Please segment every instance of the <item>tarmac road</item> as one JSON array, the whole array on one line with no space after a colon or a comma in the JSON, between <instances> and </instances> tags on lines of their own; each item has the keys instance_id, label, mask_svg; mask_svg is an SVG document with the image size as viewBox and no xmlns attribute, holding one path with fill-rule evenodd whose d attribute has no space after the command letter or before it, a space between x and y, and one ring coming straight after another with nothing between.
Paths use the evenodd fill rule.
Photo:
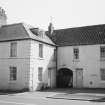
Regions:
<instances>
[{"instance_id":1,"label":"tarmac road","mask_svg":"<svg viewBox=\"0 0 105 105\"><path fill-rule=\"evenodd\" d=\"M0 97L0 105L105 105L105 102L95 102L87 101L73 100L59 99L55 99L47 98L45 97L57 94L62 94L61 92L57 91L51 91L53 92L49 91L51 92L43 91L45 92L26 92L22 93L8 94L1 94Z\"/></svg>"}]
</instances>

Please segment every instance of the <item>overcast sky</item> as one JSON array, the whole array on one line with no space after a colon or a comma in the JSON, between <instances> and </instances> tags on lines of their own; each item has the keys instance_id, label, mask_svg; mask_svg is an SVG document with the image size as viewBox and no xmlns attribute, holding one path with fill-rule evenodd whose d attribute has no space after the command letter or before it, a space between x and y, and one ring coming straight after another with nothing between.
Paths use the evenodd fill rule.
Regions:
<instances>
[{"instance_id":1,"label":"overcast sky","mask_svg":"<svg viewBox=\"0 0 105 105\"><path fill-rule=\"evenodd\" d=\"M105 0L0 0L0 6L4 8L7 14L9 24L13 23L24 22L28 24L32 25L35 27L40 27L44 29L47 29L47 27L50 21L50 16L54 17L53 18L53 22L55 29L66 28L82 26L88 25L101 24L105 24Z\"/></svg>"}]
</instances>

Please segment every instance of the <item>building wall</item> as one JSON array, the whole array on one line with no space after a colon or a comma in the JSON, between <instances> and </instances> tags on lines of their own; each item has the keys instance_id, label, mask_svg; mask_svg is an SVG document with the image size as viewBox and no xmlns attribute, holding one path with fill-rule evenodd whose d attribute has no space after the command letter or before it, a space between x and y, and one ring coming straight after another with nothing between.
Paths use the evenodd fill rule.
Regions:
<instances>
[{"instance_id":1,"label":"building wall","mask_svg":"<svg viewBox=\"0 0 105 105\"><path fill-rule=\"evenodd\" d=\"M43 45L43 58L40 58L39 55L39 44L40 44L42 43L38 42L32 40L31 43L31 48L30 52L31 50L30 57L30 75L31 73L30 78L30 87L32 87L34 91L35 90L40 89L40 86L38 86L42 83L44 87L51 87L51 88L56 86L56 61L52 60L54 59L54 51L55 47L50 45L44 44ZM42 79L43 78L42 82L38 81L38 67L42 67L43 69L43 75ZM51 77L48 77L48 70L51 70Z\"/></svg>"},{"instance_id":2,"label":"building wall","mask_svg":"<svg viewBox=\"0 0 105 105\"><path fill-rule=\"evenodd\" d=\"M43 58L39 58L39 42L31 40L24 40L20 41L16 41L17 43L17 57L10 57L10 43L12 42L4 42L0 43L0 89L11 89L18 90L26 88L29 88L31 90L35 90L40 88L40 81L38 81L38 67L42 67L43 69L43 77L42 82L45 88L46 87L55 87L56 81L56 61L52 60L54 59L54 51L55 47L51 46L52 45L43 44ZM17 80L15 81L10 81L10 66L17 67ZM52 70L51 71L51 76L52 77L48 78L48 69Z\"/></svg>"},{"instance_id":3,"label":"building wall","mask_svg":"<svg viewBox=\"0 0 105 105\"><path fill-rule=\"evenodd\" d=\"M68 68L73 71L73 86L76 87L76 69L78 68L82 68L83 70L83 87L94 88L105 88L105 81L102 81L100 75L100 68L105 68L105 60L101 60L100 57L100 46L105 46L103 45L85 45L81 46L72 46L58 47L58 58L57 58L58 60L57 65L58 63L57 67L58 65L58 71L61 68ZM76 48L74 47L79 48L79 60L75 61L73 58L73 48Z\"/></svg>"},{"instance_id":4,"label":"building wall","mask_svg":"<svg viewBox=\"0 0 105 105\"><path fill-rule=\"evenodd\" d=\"M30 61L30 41L17 41L17 57L10 57L10 43L12 42L4 42L0 43L0 89L13 89L11 90L16 89L14 90L18 89L21 89L28 88L29 82L29 77ZM16 66L17 68L17 80L15 81L10 81L10 66Z\"/></svg>"}]
</instances>

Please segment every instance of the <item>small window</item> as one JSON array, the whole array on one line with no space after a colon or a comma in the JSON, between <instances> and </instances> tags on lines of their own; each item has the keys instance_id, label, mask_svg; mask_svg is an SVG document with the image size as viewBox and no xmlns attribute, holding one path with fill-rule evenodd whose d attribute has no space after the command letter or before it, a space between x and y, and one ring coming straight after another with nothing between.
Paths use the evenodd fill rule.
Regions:
<instances>
[{"instance_id":1,"label":"small window","mask_svg":"<svg viewBox=\"0 0 105 105\"><path fill-rule=\"evenodd\" d=\"M73 51L74 55L74 59L79 59L79 49L78 48L74 48Z\"/></svg>"},{"instance_id":2,"label":"small window","mask_svg":"<svg viewBox=\"0 0 105 105\"><path fill-rule=\"evenodd\" d=\"M53 61L56 61L56 57L58 57L56 55L57 53L55 48L54 51Z\"/></svg>"},{"instance_id":3,"label":"small window","mask_svg":"<svg viewBox=\"0 0 105 105\"><path fill-rule=\"evenodd\" d=\"M40 67L38 69L38 80L41 81L42 81L42 77L43 69L44 68Z\"/></svg>"},{"instance_id":4,"label":"small window","mask_svg":"<svg viewBox=\"0 0 105 105\"><path fill-rule=\"evenodd\" d=\"M39 37L43 38L45 34L46 33L42 30L40 30L39 33Z\"/></svg>"},{"instance_id":5,"label":"small window","mask_svg":"<svg viewBox=\"0 0 105 105\"><path fill-rule=\"evenodd\" d=\"M105 68L103 69L101 69L100 72L101 76L101 80L105 80Z\"/></svg>"},{"instance_id":6,"label":"small window","mask_svg":"<svg viewBox=\"0 0 105 105\"><path fill-rule=\"evenodd\" d=\"M101 80L105 80L105 69L101 69L100 72L101 76Z\"/></svg>"},{"instance_id":7,"label":"small window","mask_svg":"<svg viewBox=\"0 0 105 105\"><path fill-rule=\"evenodd\" d=\"M10 81L15 81L17 78L17 68L15 67L10 67Z\"/></svg>"},{"instance_id":8,"label":"small window","mask_svg":"<svg viewBox=\"0 0 105 105\"><path fill-rule=\"evenodd\" d=\"M39 44L39 57L42 58L43 58L43 44Z\"/></svg>"},{"instance_id":9,"label":"small window","mask_svg":"<svg viewBox=\"0 0 105 105\"><path fill-rule=\"evenodd\" d=\"M12 57L16 57L17 55L17 42L12 42L10 46L10 56Z\"/></svg>"},{"instance_id":10,"label":"small window","mask_svg":"<svg viewBox=\"0 0 105 105\"><path fill-rule=\"evenodd\" d=\"M52 78L51 77L51 68L48 68L48 79Z\"/></svg>"},{"instance_id":11,"label":"small window","mask_svg":"<svg viewBox=\"0 0 105 105\"><path fill-rule=\"evenodd\" d=\"M105 58L105 46L101 46L100 49L100 56L101 58Z\"/></svg>"}]
</instances>

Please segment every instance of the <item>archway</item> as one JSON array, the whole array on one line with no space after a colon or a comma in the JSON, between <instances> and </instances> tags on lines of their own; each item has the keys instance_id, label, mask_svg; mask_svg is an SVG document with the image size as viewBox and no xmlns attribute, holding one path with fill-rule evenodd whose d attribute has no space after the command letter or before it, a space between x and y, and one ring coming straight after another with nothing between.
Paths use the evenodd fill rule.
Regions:
<instances>
[{"instance_id":1,"label":"archway","mask_svg":"<svg viewBox=\"0 0 105 105\"><path fill-rule=\"evenodd\" d=\"M57 75L57 87L60 88L64 88L73 87L73 74L72 70L71 70L67 68L62 68L58 70Z\"/></svg>"}]
</instances>

